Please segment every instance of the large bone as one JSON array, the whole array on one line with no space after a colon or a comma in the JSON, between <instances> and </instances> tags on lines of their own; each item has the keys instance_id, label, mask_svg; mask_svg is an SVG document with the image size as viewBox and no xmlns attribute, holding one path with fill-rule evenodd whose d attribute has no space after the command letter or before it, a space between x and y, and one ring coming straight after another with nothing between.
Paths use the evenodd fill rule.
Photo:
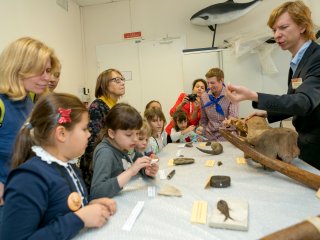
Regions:
<instances>
[{"instance_id":1,"label":"large bone","mask_svg":"<svg viewBox=\"0 0 320 240\"><path fill-rule=\"evenodd\" d=\"M262 154L255 149L247 143L239 139L239 138L228 131L223 129L219 130L223 137L244 152L244 154L250 157L261 164L271 169L279 172L313 189L318 190L320 187L320 176L309 172L287 163L276 159L273 159Z\"/></svg>"},{"instance_id":2,"label":"large bone","mask_svg":"<svg viewBox=\"0 0 320 240\"><path fill-rule=\"evenodd\" d=\"M306 220L299 223L289 227L266 236L260 239L261 240L289 240L287 239L294 240L312 240L320 240L320 232L310 221Z\"/></svg>"}]
</instances>

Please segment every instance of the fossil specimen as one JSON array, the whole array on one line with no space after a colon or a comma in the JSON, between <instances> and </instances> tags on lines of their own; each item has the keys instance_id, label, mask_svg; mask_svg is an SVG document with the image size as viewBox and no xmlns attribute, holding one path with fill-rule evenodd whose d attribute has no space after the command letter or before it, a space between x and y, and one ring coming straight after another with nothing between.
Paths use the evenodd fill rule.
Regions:
<instances>
[{"instance_id":1,"label":"fossil specimen","mask_svg":"<svg viewBox=\"0 0 320 240\"><path fill-rule=\"evenodd\" d=\"M189 147L189 148L193 147L193 144L191 143L187 143L186 142L185 147Z\"/></svg>"},{"instance_id":2,"label":"fossil specimen","mask_svg":"<svg viewBox=\"0 0 320 240\"><path fill-rule=\"evenodd\" d=\"M268 124L265 118L257 116L254 116L245 121L243 120L232 119L229 124L235 126L240 133L241 136L245 136L245 141L253 145L256 150L264 155L273 159L279 159L285 162L290 163L295 157L299 156L300 151L297 145L297 141L298 135L296 131L292 129L288 128L279 127L273 128Z\"/></svg>"},{"instance_id":3,"label":"fossil specimen","mask_svg":"<svg viewBox=\"0 0 320 240\"><path fill-rule=\"evenodd\" d=\"M287 128L274 128L270 127L264 118L258 117L256 116L251 118L246 122L248 130L247 141L254 146L256 150L269 157L274 159L277 158L289 163L296 157L298 156L300 152L297 143L298 134L294 130Z\"/></svg>"},{"instance_id":4,"label":"fossil specimen","mask_svg":"<svg viewBox=\"0 0 320 240\"><path fill-rule=\"evenodd\" d=\"M210 145L212 150L208 150L197 147L196 148L200 151L208 154L217 155L222 153L223 151L223 147L219 142L213 141Z\"/></svg>"},{"instance_id":5,"label":"fossil specimen","mask_svg":"<svg viewBox=\"0 0 320 240\"><path fill-rule=\"evenodd\" d=\"M219 175L215 175L210 178L210 186L216 188L225 188L230 186L231 184L231 178L228 176Z\"/></svg>"},{"instance_id":6,"label":"fossil specimen","mask_svg":"<svg viewBox=\"0 0 320 240\"><path fill-rule=\"evenodd\" d=\"M287 163L264 155L251 146L248 142L242 140L228 131L224 129L219 130L223 137L241 150L248 156L265 166L273 170L275 170L303 184L317 191L320 187L320 176Z\"/></svg>"},{"instance_id":7,"label":"fossil specimen","mask_svg":"<svg viewBox=\"0 0 320 240\"><path fill-rule=\"evenodd\" d=\"M165 185L158 191L158 195L172 196L181 197L182 195L179 189L178 189L173 186L169 185Z\"/></svg>"},{"instance_id":8,"label":"fossil specimen","mask_svg":"<svg viewBox=\"0 0 320 240\"><path fill-rule=\"evenodd\" d=\"M224 200L219 200L217 204L217 208L225 217L224 221L226 221L228 219L234 220L230 215L229 210L230 210L228 205L226 201Z\"/></svg>"},{"instance_id":9,"label":"fossil specimen","mask_svg":"<svg viewBox=\"0 0 320 240\"><path fill-rule=\"evenodd\" d=\"M174 158L173 161L174 164L177 165L189 164L194 163L195 159L194 161L194 158L188 158L180 157L178 158Z\"/></svg>"}]
</instances>

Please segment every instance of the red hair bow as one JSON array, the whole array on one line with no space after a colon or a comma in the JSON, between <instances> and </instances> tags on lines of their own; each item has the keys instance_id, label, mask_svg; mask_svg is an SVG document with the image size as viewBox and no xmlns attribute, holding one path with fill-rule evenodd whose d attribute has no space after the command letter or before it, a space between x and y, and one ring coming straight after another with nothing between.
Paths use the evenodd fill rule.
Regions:
<instances>
[{"instance_id":1,"label":"red hair bow","mask_svg":"<svg viewBox=\"0 0 320 240\"><path fill-rule=\"evenodd\" d=\"M66 123L70 123L71 121L70 115L71 111L71 109L68 109L58 108L58 112L59 114L58 121L56 121L60 124Z\"/></svg>"}]
</instances>

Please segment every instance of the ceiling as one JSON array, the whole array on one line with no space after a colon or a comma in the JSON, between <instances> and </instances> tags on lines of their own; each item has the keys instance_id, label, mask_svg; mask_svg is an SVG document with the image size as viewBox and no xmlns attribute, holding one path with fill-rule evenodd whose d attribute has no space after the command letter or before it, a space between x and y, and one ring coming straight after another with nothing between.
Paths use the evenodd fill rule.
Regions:
<instances>
[{"instance_id":1,"label":"ceiling","mask_svg":"<svg viewBox=\"0 0 320 240\"><path fill-rule=\"evenodd\" d=\"M96 5L100 4L109 3L121 1L125 1L123 0L74 0L78 5L83 7L86 6Z\"/></svg>"}]
</instances>

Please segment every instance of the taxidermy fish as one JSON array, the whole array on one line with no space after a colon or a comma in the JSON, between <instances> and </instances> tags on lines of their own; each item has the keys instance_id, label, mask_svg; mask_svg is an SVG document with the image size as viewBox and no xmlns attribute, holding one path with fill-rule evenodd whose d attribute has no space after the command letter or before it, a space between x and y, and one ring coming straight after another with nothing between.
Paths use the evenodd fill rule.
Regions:
<instances>
[{"instance_id":1,"label":"taxidermy fish","mask_svg":"<svg viewBox=\"0 0 320 240\"><path fill-rule=\"evenodd\" d=\"M217 205L217 209L225 216L224 222L225 221L228 219L234 220L234 219L230 217L229 210L230 210L228 205L226 201L225 200L222 200L218 201Z\"/></svg>"},{"instance_id":2,"label":"taxidermy fish","mask_svg":"<svg viewBox=\"0 0 320 240\"><path fill-rule=\"evenodd\" d=\"M217 24L227 23L237 19L247 13L251 10L263 0L254 0L250 2L246 3L237 3L232 0L229 0L225 2L212 5L199 11L192 16L190 20L192 24L204 26L211 26Z\"/></svg>"}]
</instances>

